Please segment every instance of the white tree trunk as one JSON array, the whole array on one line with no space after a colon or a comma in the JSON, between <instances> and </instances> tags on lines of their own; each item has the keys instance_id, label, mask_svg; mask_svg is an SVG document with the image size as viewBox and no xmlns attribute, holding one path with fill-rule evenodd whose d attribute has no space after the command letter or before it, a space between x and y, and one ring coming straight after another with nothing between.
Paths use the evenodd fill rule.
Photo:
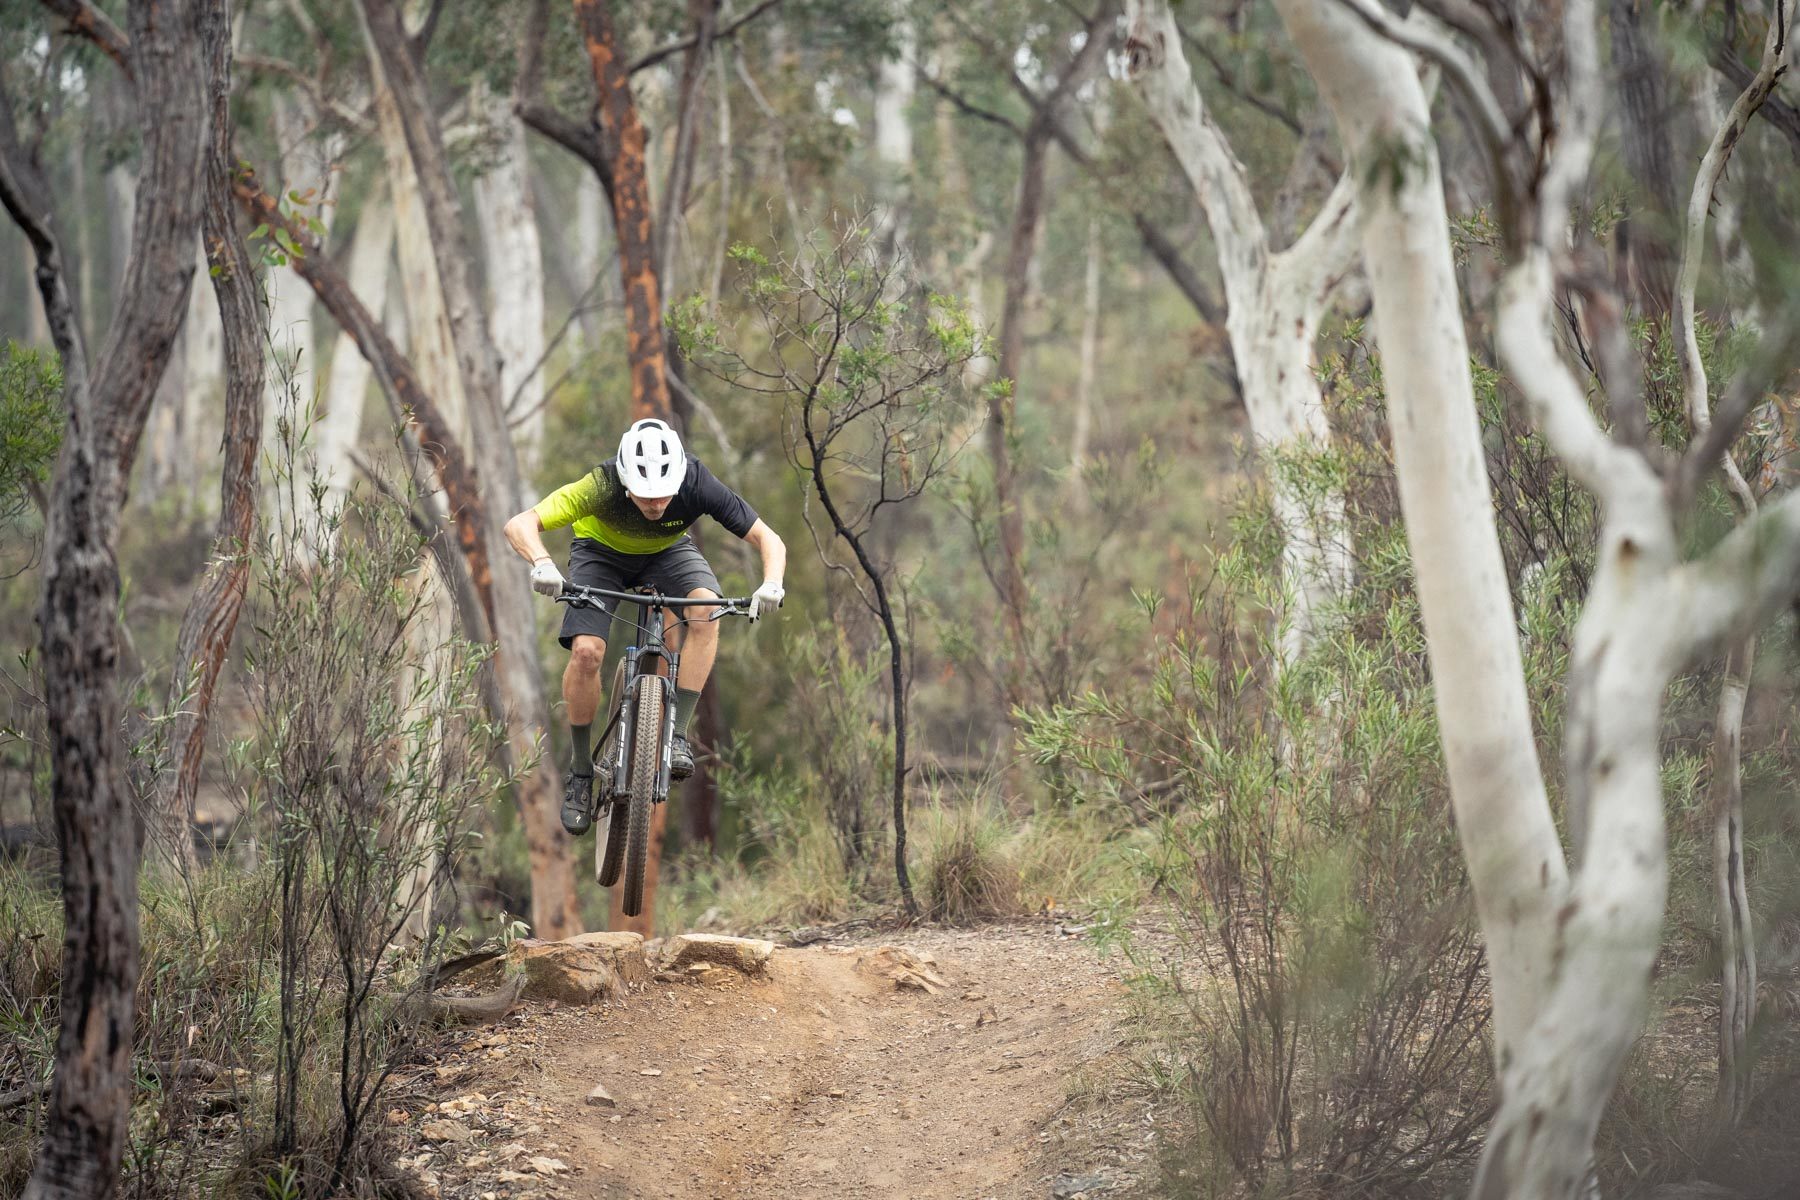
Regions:
<instances>
[{"instance_id":1,"label":"white tree trunk","mask_svg":"<svg viewBox=\"0 0 1800 1200\"><path fill-rule=\"evenodd\" d=\"M1087 236L1083 318L1079 347L1079 362L1075 393L1070 456L1070 485L1076 495L1085 497L1086 489L1083 476L1089 451L1093 411L1093 394L1098 355L1101 285L1101 249L1099 221L1090 217Z\"/></svg>"},{"instance_id":2,"label":"white tree trunk","mask_svg":"<svg viewBox=\"0 0 1800 1200\"><path fill-rule=\"evenodd\" d=\"M1752 1065L1748 1040L1756 1019L1757 962L1746 880L1741 768L1742 726L1755 650L1754 639L1734 648L1727 657L1715 729L1711 765L1711 805L1714 817L1714 876L1718 914L1721 995L1718 1031L1719 1064L1716 1115L1722 1133L1736 1127L1748 1106Z\"/></svg>"},{"instance_id":3,"label":"white tree trunk","mask_svg":"<svg viewBox=\"0 0 1800 1200\"><path fill-rule=\"evenodd\" d=\"M158 386L144 435L139 472L140 489L145 499L153 500L172 493L175 512L185 515L196 498L191 490L182 490L183 464L191 464L196 457L192 431L187 428L189 383L187 365L188 333L184 323L182 331L177 334L168 362ZM193 294L207 290L193 287L190 292L190 308Z\"/></svg>"},{"instance_id":4,"label":"white tree trunk","mask_svg":"<svg viewBox=\"0 0 1800 1200\"><path fill-rule=\"evenodd\" d=\"M222 431L225 391L224 335L218 306L212 286L197 286L191 290L188 315L183 327L187 345L186 427L191 438L179 485L193 492L192 510L199 515L216 517L218 498L214 490L204 486L199 467L208 461ZM209 279L210 267L203 246L197 250L199 265L197 279Z\"/></svg>"},{"instance_id":5,"label":"white tree trunk","mask_svg":"<svg viewBox=\"0 0 1800 1200\"><path fill-rule=\"evenodd\" d=\"M400 292L404 302L410 358L419 371L421 382L435 401L460 443L469 445L468 407L457 361L456 347L439 280L436 256L403 126L389 90L381 80L377 62L375 108L387 168L397 240Z\"/></svg>"},{"instance_id":6,"label":"white tree trunk","mask_svg":"<svg viewBox=\"0 0 1800 1200\"><path fill-rule=\"evenodd\" d=\"M275 446L274 423L286 406L294 405L297 419L305 419L313 393L312 373L314 361L312 313L313 295L307 284L293 271L273 271L269 277L269 318L275 370L270 371L264 427L264 445ZM278 90L271 95L273 123L279 149L280 192L314 190L315 195L324 195L327 164L322 163L312 136L314 124L290 93Z\"/></svg>"},{"instance_id":7,"label":"white tree trunk","mask_svg":"<svg viewBox=\"0 0 1800 1200\"><path fill-rule=\"evenodd\" d=\"M906 219L912 170L913 142L909 111L916 88L916 39L911 21L902 21L896 31L896 54L880 63L875 84L873 111L873 142L881 177L881 193L884 198L877 217L877 234L890 253L904 252L906 244Z\"/></svg>"},{"instance_id":8,"label":"white tree trunk","mask_svg":"<svg viewBox=\"0 0 1800 1200\"><path fill-rule=\"evenodd\" d=\"M1369 30L1333 0L1278 0L1277 7L1337 120L1362 189L1364 261L1369 274L1395 448L1396 469L1429 650L1436 706L1460 835L1488 942L1498 1061L1507 1062L1522 1051L1550 965L1544 943L1567 879L1537 756L1510 598L1495 528L1449 242L1447 218L1426 99L1409 55ZM1368 170L1370 156L1404 147L1411 165L1397 186Z\"/></svg>"},{"instance_id":9,"label":"white tree trunk","mask_svg":"<svg viewBox=\"0 0 1800 1200\"><path fill-rule=\"evenodd\" d=\"M1612 441L1597 425L1584 385L1563 361L1552 331L1556 277L1552 256L1566 245L1571 198L1585 178L1604 110L1592 0L1573 0L1565 7L1562 50L1568 84L1559 98L1554 142L1515 235L1526 240L1500 286L1495 330L1499 354L1539 428L1571 474L1599 497L1604 515L1595 573L1576 631L1569 679L1565 771L1575 841L1586 846L1580 872L1568 876L1537 773L1512 617L1499 562L1477 435L1429 114L1405 53L1370 29L1394 19L1368 0L1278 0L1278 7L1341 127L1369 207L1364 239L1387 380L1402 500L1411 539L1457 818L1486 935L1493 983L1500 1104L1475 1185L1478 1197L1562 1200L1585 1191L1598 1122L1641 1025L1658 944L1667 879L1659 751L1662 695L1671 677L1697 655L1754 631L1793 596L1800 568L1800 497L1763 509L1699 560L1683 562L1668 488L1643 454ZM1493 103L1465 71L1459 83L1495 111Z\"/></svg>"},{"instance_id":10,"label":"white tree trunk","mask_svg":"<svg viewBox=\"0 0 1800 1200\"><path fill-rule=\"evenodd\" d=\"M49 326L42 299L34 282L36 267L36 257L29 241L20 236L16 243L21 265L16 277L21 285L20 301L25 306L27 323L26 343L35 347L46 347L51 345ZM76 221L84 220L84 215L78 213Z\"/></svg>"},{"instance_id":11,"label":"white tree trunk","mask_svg":"<svg viewBox=\"0 0 1800 1200\"><path fill-rule=\"evenodd\" d=\"M472 97L497 135L498 152L493 167L474 182L474 197L487 269L490 327L498 356L501 388L524 476L533 480L540 460L544 427L544 378L539 366L544 353L544 264L529 183L527 150L523 124L513 114L510 99L489 93Z\"/></svg>"},{"instance_id":12,"label":"white tree trunk","mask_svg":"<svg viewBox=\"0 0 1800 1200\"><path fill-rule=\"evenodd\" d=\"M339 507L349 490L355 473L351 458L362 423L371 369L349 333L340 331L333 343L324 409L315 431L316 462L315 475L323 480L333 495L333 507ZM384 184L377 184L371 194L365 198L350 250L347 277L351 292L374 312L380 313L386 305L395 231L394 211Z\"/></svg>"},{"instance_id":13,"label":"white tree trunk","mask_svg":"<svg viewBox=\"0 0 1800 1200\"><path fill-rule=\"evenodd\" d=\"M1290 599L1281 641L1285 662L1293 663L1317 635L1325 607L1348 590L1353 574L1342 491L1307 481L1307 471L1282 462L1328 448L1331 433L1312 366L1317 329L1340 280L1352 269L1356 247L1351 177L1341 178L1310 227L1287 249L1273 253L1243 167L1207 111L1182 50L1180 32L1165 0L1134 0L1127 8L1130 67L1154 123L1170 146L1201 203L1212 232L1229 306L1227 325L1255 444L1265 461L1273 505L1284 534L1284 576Z\"/></svg>"},{"instance_id":14,"label":"white tree trunk","mask_svg":"<svg viewBox=\"0 0 1800 1200\"><path fill-rule=\"evenodd\" d=\"M433 707L443 708L442 681L450 677L453 669L449 648L456 629L450 588L441 575L435 555L427 554L417 571L402 582L421 608L405 634L414 651L395 681L395 703L403 710L403 727L414 727ZM400 853L400 861L409 865L395 893L396 905L405 915L397 941L403 946L417 945L430 935L440 864L434 849L442 831L423 821L410 828L390 829L386 836L406 841L408 847ZM438 775L446 731L441 717L416 730L426 744L407 751L407 760L425 762L430 776Z\"/></svg>"},{"instance_id":15,"label":"white tree trunk","mask_svg":"<svg viewBox=\"0 0 1800 1200\"><path fill-rule=\"evenodd\" d=\"M880 63L876 80L873 117L875 150L878 161L887 169L910 170L913 154L913 140L908 111L916 88L916 39L911 21L902 21L896 31L895 55Z\"/></svg>"}]
</instances>

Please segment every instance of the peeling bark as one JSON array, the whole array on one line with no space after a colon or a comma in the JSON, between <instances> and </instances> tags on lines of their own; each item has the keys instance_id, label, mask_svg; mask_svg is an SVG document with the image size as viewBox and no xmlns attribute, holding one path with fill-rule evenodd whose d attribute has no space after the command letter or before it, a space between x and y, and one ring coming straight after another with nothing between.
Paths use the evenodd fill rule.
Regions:
<instances>
[{"instance_id":1,"label":"peeling bark","mask_svg":"<svg viewBox=\"0 0 1800 1200\"><path fill-rule=\"evenodd\" d=\"M138 845L131 835L133 808L120 733L123 715L117 684L119 575L115 554L120 512L151 401L186 312L201 218L202 78L193 3L165 0L130 8L130 59L143 135L142 168L133 217L132 249L105 348L90 377L86 369L42 182L17 152L10 109L0 108L0 200L30 238L37 256L39 287L64 366L67 427L55 475L44 547L41 628L55 823L61 850L64 951L56 1067L42 1126L47 1132L23 1195L29 1200L102 1200L115 1194L130 1112L134 1003L138 972Z\"/></svg>"},{"instance_id":2,"label":"peeling bark","mask_svg":"<svg viewBox=\"0 0 1800 1200\"><path fill-rule=\"evenodd\" d=\"M192 832L197 792L216 684L228 654L248 584L250 548L255 529L264 370L263 337L267 319L252 258L236 224L231 181L238 165L232 148L230 31L223 3L203 8L199 26L206 56L207 109L210 125L204 163L202 232L224 345L226 387L219 525L212 560L183 617L177 640L176 665L170 700L169 759L156 784L156 808L164 822L165 844L175 862L190 872L195 863Z\"/></svg>"}]
</instances>

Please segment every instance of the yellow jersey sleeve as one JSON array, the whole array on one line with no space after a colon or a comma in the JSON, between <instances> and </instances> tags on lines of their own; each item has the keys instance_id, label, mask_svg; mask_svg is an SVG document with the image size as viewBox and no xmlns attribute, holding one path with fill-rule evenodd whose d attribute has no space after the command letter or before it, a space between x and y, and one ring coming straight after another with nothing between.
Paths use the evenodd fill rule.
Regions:
<instances>
[{"instance_id":1,"label":"yellow jersey sleeve","mask_svg":"<svg viewBox=\"0 0 1800 1200\"><path fill-rule=\"evenodd\" d=\"M581 518L596 515L600 498L600 490L593 471L580 479L557 489L533 506L545 530L566 527Z\"/></svg>"}]
</instances>

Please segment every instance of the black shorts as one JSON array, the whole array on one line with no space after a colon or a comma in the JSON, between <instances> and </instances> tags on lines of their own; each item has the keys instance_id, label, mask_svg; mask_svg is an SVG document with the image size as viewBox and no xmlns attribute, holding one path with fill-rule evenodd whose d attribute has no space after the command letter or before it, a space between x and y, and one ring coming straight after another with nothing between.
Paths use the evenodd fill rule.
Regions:
<instances>
[{"instance_id":1,"label":"black shorts","mask_svg":"<svg viewBox=\"0 0 1800 1200\"><path fill-rule=\"evenodd\" d=\"M649 586L669 597L685 597L702 587L720 595L720 587L716 574L689 536L685 535L671 547L653 554L635 555L619 552L593 539L577 538L572 543L568 573L569 582L580 586L620 591L640 586ZM575 636L592 636L604 639L609 635L616 601L605 601L606 609L566 605L558 640L565 649L571 648Z\"/></svg>"}]
</instances>

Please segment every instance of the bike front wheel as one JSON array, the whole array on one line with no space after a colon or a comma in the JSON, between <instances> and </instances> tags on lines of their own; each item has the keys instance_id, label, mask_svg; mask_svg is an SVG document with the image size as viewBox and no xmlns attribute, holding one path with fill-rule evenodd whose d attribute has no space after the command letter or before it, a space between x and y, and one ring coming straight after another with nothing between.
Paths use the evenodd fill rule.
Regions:
<instances>
[{"instance_id":1,"label":"bike front wheel","mask_svg":"<svg viewBox=\"0 0 1800 1200\"><path fill-rule=\"evenodd\" d=\"M628 805L612 801L608 820L599 832L596 843L596 878L600 886L609 888L618 883L624 862L628 835ZM621 660L615 671L609 696L608 727L611 731L603 744L598 760L602 767L596 778L600 791L598 802L604 804L612 800L615 767L620 760L616 747L626 735L619 714L624 700L625 666Z\"/></svg>"},{"instance_id":2,"label":"bike front wheel","mask_svg":"<svg viewBox=\"0 0 1800 1200\"><path fill-rule=\"evenodd\" d=\"M639 677L635 720L630 736L629 794L625 802L628 809L628 836L624 880L623 912L630 917L641 913L649 842L651 817L661 763L666 681L662 676L644 675Z\"/></svg>"}]
</instances>

